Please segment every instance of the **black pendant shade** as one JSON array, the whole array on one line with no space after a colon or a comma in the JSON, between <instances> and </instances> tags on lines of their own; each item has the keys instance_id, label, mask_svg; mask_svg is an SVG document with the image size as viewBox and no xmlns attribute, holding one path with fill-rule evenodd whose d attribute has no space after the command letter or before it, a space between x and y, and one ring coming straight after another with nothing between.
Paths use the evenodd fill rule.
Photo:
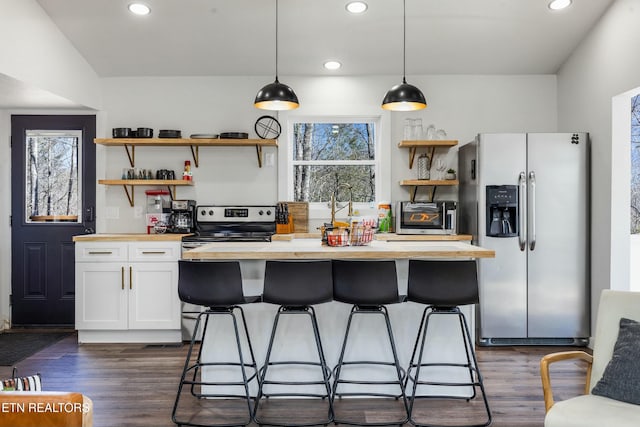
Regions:
<instances>
[{"instance_id":1,"label":"black pendant shade","mask_svg":"<svg viewBox=\"0 0 640 427\"><path fill-rule=\"evenodd\" d=\"M396 111L410 111L423 109L427 106L425 98L422 92L416 87L407 83L405 78L403 78L403 83L393 86L386 94L382 102L382 108L387 110Z\"/></svg>"},{"instance_id":2,"label":"black pendant shade","mask_svg":"<svg viewBox=\"0 0 640 427\"><path fill-rule=\"evenodd\" d=\"M257 93L254 103L255 107L267 110L291 110L299 107L299 102L295 93L291 87L279 82L277 76L274 82L266 85Z\"/></svg>"},{"instance_id":3,"label":"black pendant shade","mask_svg":"<svg viewBox=\"0 0 640 427\"><path fill-rule=\"evenodd\" d=\"M276 74L274 82L266 85L258 91L254 103L255 108L270 110L291 110L299 107L299 102L297 96L291 87L279 82L278 77L278 0L276 0L276 13L275 38L276 42L275 47L275 62Z\"/></svg>"},{"instance_id":4,"label":"black pendant shade","mask_svg":"<svg viewBox=\"0 0 640 427\"><path fill-rule=\"evenodd\" d=\"M406 82L406 0L403 0L403 78L402 83L394 86L387 92L382 102L382 108L386 110L397 111L412 111L426 108L427 104L423 93L416 87Z\"/></svg>"}]
</instances>

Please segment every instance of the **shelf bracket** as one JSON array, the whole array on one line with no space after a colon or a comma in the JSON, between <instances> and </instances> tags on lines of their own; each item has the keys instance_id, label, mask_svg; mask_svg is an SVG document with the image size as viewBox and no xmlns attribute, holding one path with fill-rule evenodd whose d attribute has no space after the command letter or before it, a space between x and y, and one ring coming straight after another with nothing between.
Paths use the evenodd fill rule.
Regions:
<instances>
[{"instance_id":1,"label":"shelf bracket","mask_svg":"<svg viewBox=\"0 0 640 427\"><path fill-rule=\"evenodd\" d=\"M416 153L417 149L418 148L414 146L409 148L409 169L412 169Z\"/></svg>"},{"instance_id":2,"label":"shelf bracket","mask_svg":"<svg viewBox=\"0 0 640 427\"><path fill-rule=\"evenodd\" d=\"M127 186L128 185L123 185L124 190L126 194L131 207L134 207L134 187L133 185L129 186L130 188L130 192Z\"/></svg>"},{"instance_id":3,"label":"shelf bracket","mask_svg":"<svg viewBox=\"0 0 640 427\"><path fill-rule=\"evenodd\" d=\"M437 187L436 185L432 186L429 187L431 187L428 193L429 194L427 202L431 203L434 199ZM410 192L410 200L413 204L415 201L415 199L417 192L419 186L415 185L411 187Z\"/></svg>"},{"instance_id":4,"label":"shelf bracket","mask_svg":"<svg viewBox=\"0 0 640 427\"><path fill-rule=\"evenodd\" d=\"M174 185L169 185L167 186L171 200L175 200L176 190L176 186ZM195 159L194 160L195 162Z\"/></svg>"},{"instance_id":5,"label":"shelf bracket","mask_svg":"<svg viewBox=\"0 0 640 427\"><path fill-rule=\"evenodd\" d=\"M196 168L197 167L199 166L199 146L190 145L192 156L194 160L194 164Z\"/></svg>"},{"instance_id":6,"label":"shelf bracket","mask_svg":"<svg viewBox=\"0 0 640 427\"><path fill-rule=\"evenodd\" d=\"M256 149L258 160L258 165L261 169L262 167L263 151L261 145L256 145Z\"/></svg>"},{"instance_id":7,"label":"shelf bracket","mask_svg":"<svg viewBox=\"0 0 640 427\"><path fill-rule=\"evenodd\" d=\"M124 147L128 157L131 167L135 167L135 146L133 145L131 145L131 153L129 150L129 146L125 144Z\"/></svg>"}]
</instances>

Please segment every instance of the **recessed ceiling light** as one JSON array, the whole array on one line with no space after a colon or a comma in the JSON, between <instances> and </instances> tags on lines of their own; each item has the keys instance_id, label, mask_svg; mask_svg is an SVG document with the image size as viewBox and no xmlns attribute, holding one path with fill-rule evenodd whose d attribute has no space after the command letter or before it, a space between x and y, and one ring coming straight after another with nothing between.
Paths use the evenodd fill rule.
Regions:
<instances>
[{"instance_id":1,"label":"recessed ceiling light","mask_svg":"<svg viewBox=\"0 0 640 427\"><path fill-rule=\"evenodd\" d=\"M363 13L367 10L368 6L366 2L360 1L352 1L348 3L345 5L347 11L354 14L358 14Z\"/></svg>"},{"instance_id":2,"label":"recessed ceiling light","mask_svg":"<svg viewBox=\"0 0 640 427\"><path fill-rule=\"evenodd\" d=\"M565 8L571 5L572 1L573 0L553 0L549 3L548 7L553 10L560 10Z\"/></svg>"},{"instance_id":3,"label":"recessed ceiling light","mask_svg":"<svg viewBox=\"0 0 640 427\"><path fill-rule=\"evenodd\" d=\"M341 67L341 63L337 61L331 60L330 61L326 61L323 65L325 69L330 70L336 70L340 68Z\"/></svg>"},{"instance_id":4,"label":"recessed ceiling light","mask_svg":"<svg viewBox=\"0 0 640 427\"><path fill-rule=\"evenodd\" d=\"M137 15L146 15L150 13L150 8L146 5L142 3L130 3L128 7L129 11Z\"/></svg>"}]
</instances>

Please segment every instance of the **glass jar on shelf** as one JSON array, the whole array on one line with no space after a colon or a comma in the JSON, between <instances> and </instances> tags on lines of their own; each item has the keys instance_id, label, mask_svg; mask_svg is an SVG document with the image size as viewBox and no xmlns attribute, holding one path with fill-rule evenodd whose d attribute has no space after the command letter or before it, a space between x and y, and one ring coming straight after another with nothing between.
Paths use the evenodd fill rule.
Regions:
<instances>
[{"instance_id":1,"label":"glass jar on shelf","mask_svg":"<svg viewBox=\"0 0 640 427\"><path fill-rule=\"evenodd\" d=\"M417 171L419 180L430 180L429 161L429 157L425 154L421 154L417 160Z\"/></svg>"}]
</instances>

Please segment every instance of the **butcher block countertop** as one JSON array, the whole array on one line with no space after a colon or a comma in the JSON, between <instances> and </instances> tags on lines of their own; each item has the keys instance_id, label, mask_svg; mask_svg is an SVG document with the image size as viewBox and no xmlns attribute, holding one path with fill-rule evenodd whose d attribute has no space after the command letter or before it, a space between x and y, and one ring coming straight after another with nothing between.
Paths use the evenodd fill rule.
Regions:
<instances>
[{"instance_id":1,"label":"butcher block countertop","mask_svg":"<svg viewBox=\"0 0 640 427\"><path fill-rule=\"evenodd\" d=\"M473 236L464 234L448 235L404 235L393 233L377 233L374 238L377 240L390 241L471 241ZM320 239L321 235L318 231L318 233L304 233L282 234L275 234L272 238L273 241L290 241L294 239L302 239L315 238Z\"/></svg>"},{"instance_id":2,"label":"butcher block countertop","mask_svg":"<svg viewBox=\"0 0 640 427\"><path fill-rule=\"evenodd\" d=\"M374 240L370 244L363 246L331 247L322 245L320 239L294 239L289 241L255 242L214 242L198 248L183 252L182 259L330 259L401 259L424 258L494 258L496 252L460 241L382 241Z\"/></svg>"},{"instance_id":3,"label":"butcher block countertop","mask_svg":"<svg viewBox=\"0 0 640 427\"><path fill-rule=\"evenodd\" d=\"M128 241L141 242L148 242L175 241L180 242L183 237L191 234L154 234L132 233L124 233L120 234L90 234L73 236L73 242L124 242Z\"/></svg>"}]
</instances>

